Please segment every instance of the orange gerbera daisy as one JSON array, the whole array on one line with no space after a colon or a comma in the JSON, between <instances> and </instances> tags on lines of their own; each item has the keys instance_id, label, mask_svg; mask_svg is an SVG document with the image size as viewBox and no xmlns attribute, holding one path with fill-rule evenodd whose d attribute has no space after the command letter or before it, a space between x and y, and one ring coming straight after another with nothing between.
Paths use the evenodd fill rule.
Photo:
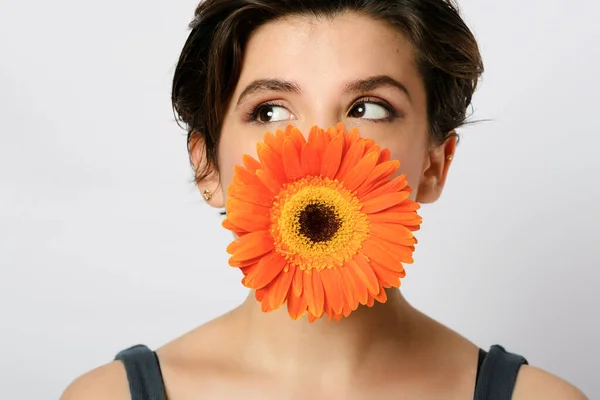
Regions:
<instances>
[{"instance_id":1,"label":"orange gerbera daisy","mask_svg":"<svg viewBox=\"0 0 600 400\"><path fill-rule=\"evenodd\" d=\"M253 289L265 312L277 309L286 303L291 318L297 319L306 314L311 322L327 314L330 320L347 316L361 305L372 306L376 300L383 303L387 300L385 288L398 287L405 274L403 263L411 263L416 239L412 233L420 227L419 205L408 199L411 191L404 175L392 177L400 165L400 161L390 160L390 150L380 148L373 140L361 138L356 127L347 133L341 123L326 130L313 126L306 140L299 130L290 125L274 134L267 132L257 147L258 161L247 154L243 158L243 166L236 166L232 184L228 187L227 217L222 225L239 236L228 247L230 265L241 269L244 275L242 282L246 287Z\"/></svg>"}]
</instances>

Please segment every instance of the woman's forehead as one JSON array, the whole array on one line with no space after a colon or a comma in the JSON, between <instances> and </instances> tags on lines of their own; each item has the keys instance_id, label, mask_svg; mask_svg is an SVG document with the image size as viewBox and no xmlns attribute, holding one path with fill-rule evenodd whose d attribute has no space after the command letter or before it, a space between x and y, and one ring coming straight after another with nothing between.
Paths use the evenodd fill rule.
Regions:
<instances>
[{"instance_id":1,"label":"woman's forehead","mask_svg":"<svg viewBox=\"0 0 600 400\"><path fill-rule=\"evenodd\" d=\"M335 84L340 87L352 81L373 76L390 76L399 81L404 81L419 78L414 61L412 44L398 31L388 24L360 14L346 13L330 19L321 19L298 16L270 22L259 28L251 37L246 48L242 71L239 81L242 86L257 79L278 78L284 80L297 82L302 86L314 86L324 89Z\"/></svg>"}]
</instances>

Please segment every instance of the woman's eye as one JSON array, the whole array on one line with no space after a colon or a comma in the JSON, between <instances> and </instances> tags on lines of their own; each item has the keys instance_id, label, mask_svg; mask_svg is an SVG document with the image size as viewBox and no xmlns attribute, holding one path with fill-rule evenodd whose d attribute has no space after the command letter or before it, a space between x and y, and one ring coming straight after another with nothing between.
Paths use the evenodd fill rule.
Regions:
<instances>
[{"instance_id":1,"label":"woman's eye","mask_svg":"<svg viewBox=\"0 0 600 400\"><path fill-rule=\"evenodd\" d=\"M391 117L390 112L386 108L381 105L375 103L369 102L361 102L354 105L348 114L351 118L362 118L374 120L383 119L387 119Z\"/></svg>"},{"instance_id":2,"label":"woman's eye","mask_svg":"<svg viewBox=\"0 0 600 400\"><path fill-rule=\"evenodd\" d=\"M262 123L283 121L284 120L292 119L293 115L285 108L281 106L271 105L263 105L258 108L255 113L255 120Z\"/></svg>"}]
</instances>

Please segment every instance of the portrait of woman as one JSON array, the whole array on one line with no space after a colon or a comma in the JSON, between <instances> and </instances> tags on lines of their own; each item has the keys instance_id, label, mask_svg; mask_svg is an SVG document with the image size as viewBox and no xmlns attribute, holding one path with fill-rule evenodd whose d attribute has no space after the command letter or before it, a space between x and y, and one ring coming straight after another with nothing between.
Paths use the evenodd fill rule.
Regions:
<instances>
[{"instance_id":1,"label":"portrait of woman","mask_svg":"<svg viewBox=\"0 0 600 400\"><path fill-rule=\"evenodd\" d=\"M418 309L405 298L403 277L411 274L412 252L419 253L421 207L434 209L444 190L462 190L451 177L453 164L460 156L461 129L468 126L474 99L486 66L477 38L452 0L203 0L195 10L187 39L178 50L179 57L170 77L172 107L179 124L187 133L187 153L199 199L215 214L221 214L222 227L207 223L197 228L211 234L225 227L232 243L227 248L230 265L202 265L202 252L213 245L207 242L198 244L198 262L203 271L230 268L250 291L241 304L157 347L137 342L116 350L105 364L74 377L60 400L339 399L368 399L583 400L588 398L576 385L536 364L528 354L503 342L485 347ZM295 168L305 172L319 160L328 166L316 167L317 175L331 167L336 140L341 140L335 168L330 176L363 196L363 212L396 206L402 222L370 218L372 241L361 235L359 222L345 233L354 238L341 242L339 269L354 268L349 272L324 272L311 257L294 264L285 264L292 256L279 250L286 239L285 231L275 244L257 241L252 230L269 229L274 214L261 201L274 179L265 165L277 159L284 178ZM294 224L309 246L326 245L342 235L346 220L366 215L329 207L324 187L297 211ZM389 206L367 200L375 198L376 176L386 176ZM322 139L320 158L305 158L304 148ZM263 188L251 195L235 186L250 182ZM360 141L361 150L352 161L353 150ZM472 323L486 324L486 320L473 316ZM278 215L283 219L287 209L282 205ZM354 245L362 258L349 253ZM163 324L157 313L154 324Z\"/></svg>"},{"instance_id":2,"label":"portrait of woman","mask_svg":"<svg viewBox=\"0 0 600 400\"><path fill-rule=\"evenodd\" d=\"M414 190L410 196L418 203L433 203L441 196L457 145L456 129L465 124L468 108L484 66L475 38L450 1L356 0L330 1L302 0L207 0L199 5L174 75L172 99L175 110L189 131L188 145L199 191L211 207L225 208L228 186L232 181L235 167L246 153L253 154L265 130L285 129L288 123L307 133L312 125L331 127L340 122L389 149L393 158L402 160L401 170ZM137 345L119 354L116 361L78 379L64 395L63 400L106 399L285 399L326 398L349 399L584 399L582 392L561 379L527 364L526 359L499 346L483 349L412 307L397 288L387 288L387 302L363 307L339 322L292 320L284 308L264 314L253 293L237 308L154 351Z\"/></svg>"}]
</instances>

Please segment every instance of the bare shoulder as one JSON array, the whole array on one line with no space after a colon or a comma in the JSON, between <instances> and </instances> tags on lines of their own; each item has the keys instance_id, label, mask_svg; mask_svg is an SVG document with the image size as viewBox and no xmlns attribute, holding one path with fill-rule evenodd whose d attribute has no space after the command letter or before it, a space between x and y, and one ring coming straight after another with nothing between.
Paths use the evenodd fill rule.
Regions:
<instances>
[{"instance_id":1,"label":"bare shoulder","mask_svg":"<svg viewBox=\"0 0 600 400\"><path fill-rule=\"evenodd\" d=\"M588 398L576 387L564 380L550 373L535 367L529 366L523 366L520 370L517 379L513 396L514 400L544 399L547 400L588 400Z\"/></svg>"},{"instance_id":2,"label":"bare shoulder","mask_svg":"<svg viewBox=\"0 0 600 400\"><path fill-rule=\"evenodd\" d=\"M227 323L228 314L227 314L196 328L184 334L156 350L161 365L161 369L164 379L170 383L175 393L190 391L190 387L196 390L190 383L196 381L198 376L203 376L216 369L215 355L220 359L231 359L230 354L223 356L218 350L228 349L232 342L231 335L236 330L224 327ZM66 389L59 400L131 400L125 367L121 361L114 361L93 370L77 378ZM189 399L189 393L183 393L187 396Z\"/></svg>"},{"instance_id":3,"label":"bare shoulder","mask_svg":"<svg viewBox=\"0 0 600 400\"><path fill-rule=\"evenodd\" d=\"M106 399L119 400L130 400L130 395L125 368L121 362L115 361L95 369L75 379L66 389L59 400L102 400Z\"/></svg>"}]
</instances>

